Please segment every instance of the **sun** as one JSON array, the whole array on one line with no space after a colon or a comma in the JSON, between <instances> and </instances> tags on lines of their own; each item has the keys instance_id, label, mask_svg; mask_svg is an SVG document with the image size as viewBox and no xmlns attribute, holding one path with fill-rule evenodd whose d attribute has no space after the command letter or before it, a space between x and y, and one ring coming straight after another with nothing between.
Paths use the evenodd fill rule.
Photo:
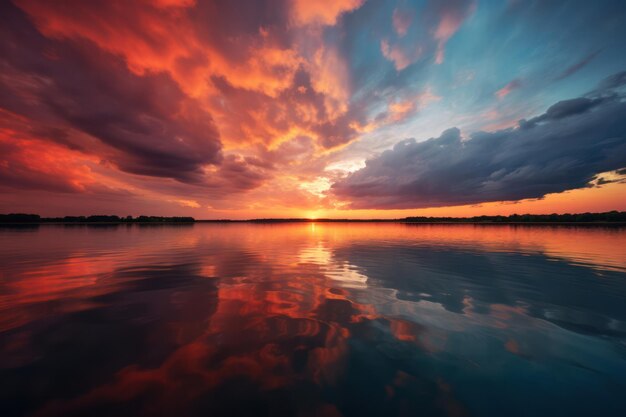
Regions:
<instances>
[{"instance_id":1,"label":"sun","mask_svg":"<svg viewBox=\"0 0 626 417\"><path fill-rule=\"evenodd\" d=\"M313 211L307 211L305 217L310 220L316 220L320 218L320 212L317 210Z\"/></svg>"}]
</instances>

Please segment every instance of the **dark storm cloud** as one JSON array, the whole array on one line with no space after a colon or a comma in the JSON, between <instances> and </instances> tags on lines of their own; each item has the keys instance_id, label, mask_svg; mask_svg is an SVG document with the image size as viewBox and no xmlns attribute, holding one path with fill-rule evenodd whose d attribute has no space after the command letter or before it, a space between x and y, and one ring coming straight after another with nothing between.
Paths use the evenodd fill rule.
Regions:
<instances>
[{"instance_id":1,"label":"dark storm cloud","mask_svg":"<svg viewBox=\"0 0 626 417\"><path fill-rule=\"evenodd\" d=\"M352 208L413 208L458 205L494 201L507 201L542 197L547 194L584 187L599 173L623 168L626 164L626 103L622 96L614 95L601 98L581 98L558 102L541 115L528 121L520 121L520 127L492 132L477 132L468 140L463 140L457 128L447 130L439 137L420 142L410 139L399 142L394 148L367 162L365 167L333 185L334 194L351 202ZM609 79L600 85L618 85Z\"/></svg>"},{"instance_id":2,"label":"dark storm cloud","mask_svg":"<svg viewBox=\"0 0 626 417\"><path fill-rule=\"evenodd\" d=\"M608 77L600 83L596 92L611 92L611 90L617 89L626 85L626 71L622 71L612 75Z\"/></svg>"},{"instance_id":3,"label":"dark storm cloud","mask_svg":"<svg viewBox=\"0 0 626 417\"><path fill-rule=\"evenodd\" d=\"M49 140L80 148L80 141L67 138L67 131L79 132L97 138L106 149L101 157L112 162L124 171L137 174L172 178L186 182L201 182L201 167L207 164L218 164L221 160L221 146L218 133L209 114L200 109L196 103L184 95L174 81L168 75L145 73L140 76L130 71L123 60L83 41L62 41L43 37L20 11L6 4L2 8L2 23L0 27L0 60L3 76L0 80L0 106L13 113L56 127L62 134L56 137L52 128Z\"/></svg>"},{"instance_id":4,"label":"dark storm cloud","mask_svg":"<svg viewBox=\"0 0 626 417\"><path fill-rule=\"evenodd\" d=\"M575 98L577 99L564 100L559 102L550 107L544 114L529 120L520 120L519 124L521 128L530 128L541 122L557 120L567 117L583 113L600 104L604 101L602 98L597 98L593 99L585 97Z\"/></svg>"}]
</instances>

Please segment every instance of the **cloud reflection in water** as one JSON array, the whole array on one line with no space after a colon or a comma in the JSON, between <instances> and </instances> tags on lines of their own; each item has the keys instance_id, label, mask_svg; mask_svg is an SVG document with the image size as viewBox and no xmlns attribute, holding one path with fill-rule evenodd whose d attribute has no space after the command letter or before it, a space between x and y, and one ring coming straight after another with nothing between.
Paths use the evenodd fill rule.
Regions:
<instances>
[{"instance_id":1,"label":"cloud reflection in water","mask_svg":"<svg viewBox=\"0 0 626 417\"><path fill-rule=\"evenodd\" d=\"M2 415L344 415L502 415L618 413L626 409L622 393L626 380L626 274L623 229L459 226L412 226L393 224L335 224L217 225L199 224L192 227L42 227L30 230L0 229L0 250L5 261L0 282L0 402Z\"/></svg>"}]
</instances>

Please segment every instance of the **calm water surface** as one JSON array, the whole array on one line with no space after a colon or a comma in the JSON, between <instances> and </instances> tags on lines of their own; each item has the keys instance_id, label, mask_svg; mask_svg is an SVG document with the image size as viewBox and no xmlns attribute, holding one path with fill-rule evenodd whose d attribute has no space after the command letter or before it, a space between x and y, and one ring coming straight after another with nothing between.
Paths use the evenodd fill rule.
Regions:
<instances>
[{"instance_id":1,"label":"calm water surface","mask_svg":"<svg viewBox=\"0 0 626 417\"><path fill-rule=\"evenodd\" d=\"M406 416L626 416L626 229L449 225L355 224L198 224L187 226L44 226L32 228L0 228L0 416L7 416Z\"/></svg>"}]
</instances>

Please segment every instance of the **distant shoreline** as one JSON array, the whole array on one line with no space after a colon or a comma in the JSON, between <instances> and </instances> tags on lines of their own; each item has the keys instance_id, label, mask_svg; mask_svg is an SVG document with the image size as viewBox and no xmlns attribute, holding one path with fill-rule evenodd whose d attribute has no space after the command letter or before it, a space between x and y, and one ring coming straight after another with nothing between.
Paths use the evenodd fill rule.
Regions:
<instances>
[{"instance_id":1,"label":"distant shoreline","mask_svg":"<svg viewBox=\"0 0 626 417\"><path fill-rule=\"evenodd\" d=\"M626 228L626 222L408 222L400 220L347 221L332 221L316 222L315 220L299 221L266 222L245 220L225 220L207 221L200 220L192 222L172 222L146 223L136 222L132 223L118 222L36 222L30 223L0 222L0 228L35 228L48 226L81 227L118 227L123 226L132 227L189 227L199 224L231 225L242 224L252 224L262 226L274 226L290 224L314 224L318 223L331 224L393 224L411 226L477 226L492 227L503 226L526 227L549 227L618 228Z\"/></svg>"},{"instance_id":2,"label":"distant shoreline","mask_svg":"<svg viewBox=\"0 0 626 417\"><path fill-rule=\"evenodd\" d=\"M413 224L448 224L499 225L503 224L514 225L626 225L626 212L612 211L601 213L556 214L515 214L507 216L442 217L409 217L397 219L339 219L323 218L319 219L299 218L269 218L234 220L230 219L209 219L197 220L191 217L140 216L136 217L129 216L123 217L110 215L50 217L46 218L35 214L14 213L10 214L0 214L0 224L5 225L61 224L66 225L76 224L97 225L129 224L148 225L157 225L162 224L177 225L201 223L245 223L268 224L291 223L390 223Z\"/></svg>"}]
</instances>

